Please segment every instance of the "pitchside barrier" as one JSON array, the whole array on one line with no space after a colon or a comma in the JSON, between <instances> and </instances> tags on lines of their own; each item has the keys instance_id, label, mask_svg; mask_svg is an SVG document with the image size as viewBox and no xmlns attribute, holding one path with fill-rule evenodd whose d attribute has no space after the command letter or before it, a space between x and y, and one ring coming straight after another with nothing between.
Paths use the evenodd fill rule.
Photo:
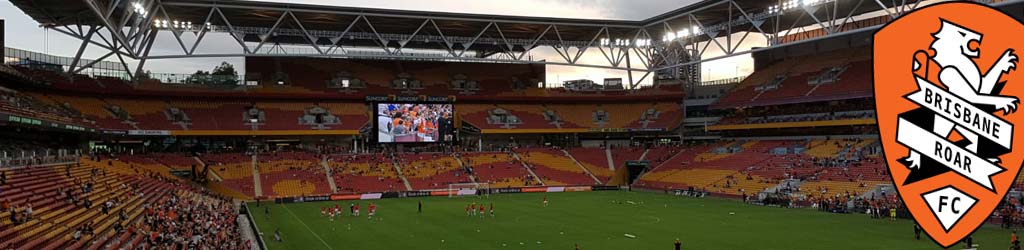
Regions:
<instances>
[{"instance_id":1,"label":"pitchside barrier","mask_svg":"<svg viewBox=\"0 0 1024 250\"><path fill-rule=\"evenodd\" d=\"M369 200L399 198L424 197L449 197L453 195L459 195L460 190L423 190L419 191L383 192L348 194L320 195L289 197L279 197L274 199L274 203L294 203L324 201L355 200ZM549 187L517 187L476 189L475 195L494 194L531 193L545 193L601 191L620 190L618 186L553 186Z\"/></svg>"}]
</instances>

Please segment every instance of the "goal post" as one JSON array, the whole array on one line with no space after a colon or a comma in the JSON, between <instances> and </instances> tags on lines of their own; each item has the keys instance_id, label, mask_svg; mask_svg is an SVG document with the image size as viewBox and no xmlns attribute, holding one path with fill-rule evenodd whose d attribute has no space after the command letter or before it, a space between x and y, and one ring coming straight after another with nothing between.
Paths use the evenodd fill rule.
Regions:
<instances>
[{"instance_id":1,"label":"goal post","mask_svg":"<svg viewBox=\"0 0 1024 250\"><path fill-rule=\"evenodd\" d=\"M485 196L489 197L489 183L453 183L448 185L448 191L449 198L455 197L466 196Z\"/></svg>"}]
</instances>

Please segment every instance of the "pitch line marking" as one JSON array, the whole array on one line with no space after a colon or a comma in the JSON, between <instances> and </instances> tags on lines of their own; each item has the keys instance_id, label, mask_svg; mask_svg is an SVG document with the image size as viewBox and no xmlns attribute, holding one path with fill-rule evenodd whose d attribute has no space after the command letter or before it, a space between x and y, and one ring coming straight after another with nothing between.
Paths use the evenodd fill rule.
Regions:
<instances>
[{"instance_id":1,"label":"pitch line marking","mask_svg":"<svg viewBox=\"0 0 1024 250\"><path fill-rule=\"evenodd\" d=\"M327 243L302 220L290 210L287 206L282 206L295 218L310 232L325 246L329 249L334 250L331 246Z\"/></svg>"}]
</instances>

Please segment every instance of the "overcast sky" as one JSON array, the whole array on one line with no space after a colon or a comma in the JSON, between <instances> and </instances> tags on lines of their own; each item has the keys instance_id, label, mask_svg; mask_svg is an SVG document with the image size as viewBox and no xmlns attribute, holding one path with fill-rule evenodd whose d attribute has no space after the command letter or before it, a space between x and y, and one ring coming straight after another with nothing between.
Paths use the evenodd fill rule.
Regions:
<instances>
[{"instance_id":1,"label":"overcast sky","mask_svg":"<svg viewBox=\"0 0 1024 250\"><path fill-rule=\"evenodd\" d=\"M641 20L685 6L699 0L525 0L503 1L459 0L317 0L273 1L311 4L376 8L487 14L598 19ZM8 1L0 1L0 18L6 19L6 46L16 48L64 56L73 56L81 41L53 31L47 31ZM161 73L186 73L210 69L221 61L227 61L239 66L243 63L241 58L202 58L190 59L149 60L145 69ZM574 79L589 79L599 82L604 78L615 77L625 77L625 71L561 66L548 66L548 83ZM717 79L748 74L752 71L752 61L748 55L702 64L704 79ZM227 49L241 49L228 35L208 35L204 39L197 53ZM169 32L162 32L150 54L180 53L180 48ZM600 64L605 60L598 52L588 53L580 60L585 63ZM751 35L742 47L764 45L763 37ZM553 59L559 57L549 50L537 49L532 56ZM85 54L85 58L95 58L103 55L103 48L91 47ZM720 55L720 51L711 48L704 57Z\"/></svg>"}]
</instances>

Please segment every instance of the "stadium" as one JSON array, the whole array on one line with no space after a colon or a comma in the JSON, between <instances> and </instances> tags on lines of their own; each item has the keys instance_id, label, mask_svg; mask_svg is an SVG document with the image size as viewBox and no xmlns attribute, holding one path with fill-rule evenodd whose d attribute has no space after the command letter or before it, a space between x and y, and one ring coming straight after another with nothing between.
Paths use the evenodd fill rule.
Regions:
<instances>
[{"instance_id":1,"label":"stadium","mask_svg":"<svg viewBox=\"0 0 1024 250\"><path fill-rule=\"evenodd\" d=\"M876 105L874 33L902 16L947 1L793 0L593 1L519 1L476 3L469 1L312 1L136 0L8 0L0 4L0 42L3 46L0 86L0 249L821 249L943 249L922 232L900 194L885 154L880 104ZM945 249L1020 249L1015 230L1024 226L1023 181L1015 175L1002 200L966 240ZM1024 0L980 0L971 2L997 9L1024 21Z\"/></svg>"}]
</instances>

